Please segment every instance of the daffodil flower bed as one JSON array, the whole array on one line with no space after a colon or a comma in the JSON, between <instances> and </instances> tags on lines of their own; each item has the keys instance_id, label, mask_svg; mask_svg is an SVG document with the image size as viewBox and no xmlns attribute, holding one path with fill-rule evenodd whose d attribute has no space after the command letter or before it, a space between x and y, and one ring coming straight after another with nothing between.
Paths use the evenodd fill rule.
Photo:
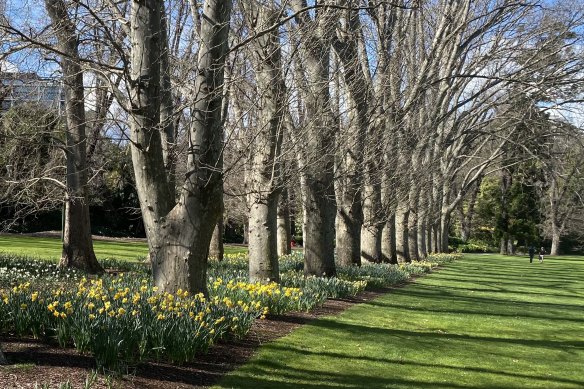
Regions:
<instances>
[{"instance_id":1,"label":"daffodil flower bed","mask_svg":"<svg viewBox=\"0 0 584 389\"><path fill-rule=\"evenodd\" d=\"M300 254L280 258L281 283L248 283L247 256L240 254L230 255L222 262L210 261L208 282L209 298L200 294L192 296L181 290L174 294L161 293L154 287L147 267L142 264L126 265L122 262L110 261L109 265L128 272L89 279L75 270L60 270L51 262L0 255L0 332L40 338L55 338L63 347L72 345L82 352L93 353L99 366L115 369L146 359L163 359L178 363L193 361L198 353L205 352L212 343L229 336L240 337L246 334L255 320L269 314L280 314L295 310L309 310L324 303L328 298L339 298L356 295L367 287L387 287L403 282L413 275L426 273L439 264L454 260L458 255L444 255L432 256L426 261L400 265L370 264L359 267L338 268L338 277L305 277L302 273L303 263Z\"/></svg>"},{"instance_id":2,"label":"daffodil flower bed","mask_svg":"<svg viewBox=\"0 0 584 389\"><path fill-rule=\"evenodd\" d=\"M177 363L192 361L197 353L204 352L213 342L228 335L241 336L247 332L254 320L267 312L263 304L252 301L234 301L216 296L207 299L201 294L193 296L180 290L175 294L159 294L146 278L141 280L123 274L116 277L106 277L90 280L83 278L73 287L58 287L54 289L33 290L29 282L19 284L11 289L0 292L0 331L39 337L54 336L61 345L74 345L80 352L93 352L98 365L116 369L122 363L130 363L149 358L164 358Z\"/></svg>"}]
</instances>

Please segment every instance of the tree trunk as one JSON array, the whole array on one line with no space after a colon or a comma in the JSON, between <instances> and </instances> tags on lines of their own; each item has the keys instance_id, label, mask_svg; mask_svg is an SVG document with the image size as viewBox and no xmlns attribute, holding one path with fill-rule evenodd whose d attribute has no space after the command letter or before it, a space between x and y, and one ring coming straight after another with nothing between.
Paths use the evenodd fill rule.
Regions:
<instances>
[{"instance_id":1,"label":"tree trunk","mask_svg":"<svg viewBox=\"0 0 584 389\"><path fill-rule=\"evenodd\" d=\"M46 9L51 19L52 27L57 37L57 44L59 51L63 53L60 63L63 75L63 83L65 92L66 140L66 155L67 175L66 179L67 193L65 197L65 222L63 234L63 248L60 263L60 267L75 267L91 273L104 271L94 255L91 232L88 199L87 177L85 100L83 81L83 72L80 66L78 48L79 43L76 33L76 29L69 17L67 6L63 0L45 0Z\"/></svg>"},{"instance_id":2,"label":"tree trunk","mask_svg":"<svg viewBox=\"0 0 584 389\"><path fill-rule=\"evenodd\" d=\"M4 365L8 364L7 360L1 349L1 346L0 349L0 365Z\"/></svg>"},{"instance_id":3,"label":"tree trunk","mask_svg":"<svg viewBox=\"0 0 584 389\"><path fill-rule=\"evenodd\" d=\"M370 262L378 263L382 262L381 246L382 230L383 226L380 222L381 208L381 188L376 182L376 172L372 172L372 166L368 166L368 170L366 173L366 181L363 192L364 196L363 203L363 227L361 230L361 258Z\"/></svg>"},{"instance_id":4,"label":"tree trunk","mask_svg":"<svg viewBox=\"0 0 584 389\"><path fill-rule=\"evenodd\" d=\"M552 244L550 254L555 256L559 255L559 248L563 226L563 222L561 221L560 212L561 197L556 177L551 177L551 184L549 189L550 211L550 216L549 216L551 227L551 232Z\"/></svg>"},{"instance_id":5,"label":"tree trunk","mask_svg":"<svg viewBox=\"0 0 584 389\"><path fill-rule=\"evenodd\" d=\"M224 244L223 240L224 232L224 226L223 213L222 211L216 222L209 248L209 257L215 258L216 260L221 261L224 259Z\"/></svg>"},{"instance_id":6,"label":"tree trunk","mask_svg":"<svg viewBox=\"0 0 584 389\"><path fill-rule=\"evenodd\" d=\"M340 205L337 206L336 222L336 262L338 266L344 266L361 265L361 226L360 217L355 216L355 212L360 212L358 204L360 202L355 202L354 206L348 206L349 212L346 211L347 207Z\"/></svg>"},{"instance_id":7,"label":"tree trunk","mask_svg":"<svg viewBox=\"0 0 584 389\"><path fill-rule=\"evenodd\" d=\"M173 293L180 289L193 293L206 292L206 276L209 245L221 208L219 200L222 192L223 145L222 138L222 93L216 92L223 90L224 67L231 8L231 2L208 0L204 3L197 66L199 70L194 83L194 92L191 109L193 118L189 132L187 174L176 206L170 192L159 128L160 112L161 69L159 49L161 36L161 8L159 2L152 0L139 1L133 0L131 4L131 34L130 39L132 47L130 79L126 81L130 89L132 157L137 188L152 261L154 283L161 291Z\"/></svg>"},{"instance_id":8,"label":"tree trunk","mask_svg":"<svg viewBox=\"0 0 584 389\"><path fill-rule=\"evenodd\" d=\"M396 212L395 220L396 242L396 249L397 259L398 263L410 262L408 242L408 223L409 211L407 202L400 200L397 207Z\"/></svg>"},{"instance_id":9,"label":"tree trunk","mask_svg":"<svg viewBox=\"0 0 584 389\"><path fill-rule=\"evenodd\" d=\"M62 267L72 267L84 270L89 273L98 273L104 270L97 260L93 248L89 218L89 207L83 198L68 197L65 202L65 219L63 235L63 250L59 265Z\"/></svg>"},{"instance_id":10,"label":"tree trunk","mask_svg":"<svg viewBox=\"0 0 584 389\"><path fill-rule=\"evenodd\" d=\"M359 49L364 45L359 15L356 11L345 12L345 23L340 23L336 27L332 45L342 65L342 75L348 93L347 99L349 123L348 134L339 131L338 143L341 149L341 170L344 194L338 197L340 201L337 220L350 225L345 227L343 232L337 235L337 256L340 263L348 264L350 256L351 263L360 266L362 260L380 261L380 228L377 221L380 204L380 188L373 188L371 168L373 157L365 163L365 174L363 167L364 156L379 146L370 136L380 134L372 127L373 107L372 83L367 59ZM346 3L350 6L358 6L355 0ZM362 189L364 173L367 181Z\"/></svg>"},{"instance_id":11,"label":"tree trunk","mask_svg":"<svg viewBox=\"0 0 584 389\"><path fill-rule=\"evenodd\" d=\"M272 194L265 198L252 194L252 199L249 217L249 278L250 282L279 282L279 269L276 238L277 228L277 212L278 194Z\"/></svg>"},{"instance_id":12,"label":"tree trunk","mask_svg":"<svg viewBox=\"0 0 584 389\"><path fill-rule=\"evenodd\" d=\"M480 190L482 180L482 176L473 184L470 190L470 196L468 200L468 205L465 213L463 202L461 201L459 205L459 214L461 234L461 240L466 243L470 237L472 224L477 197Z\"/></svg>"},{"instance_id":13,"label":"tree trunk","mask_svg":"<svg viewBox=\"0 0 584 389\"><path fill-rule=\"evenodd\" d=\"M449 245L449 238L450 220L450 216L444 215L441 220L440 231L441 244L440 242L441 249L441 252L446 253L450 252Z\"/></svg>"},{"instance_id":14,"label":"tree trunk","mask_svg":"<svg viewBox=\"0 0 584 389\"><path fill-rule=\"evenodd\" d=\"M505 168L501 170L500 188L501 192L500 201L501 213L499 217L498 226L501 236L500 254L505 255L511 254L509 251L509 199L512 182L512 174L509 169Z\"/></svg>"},{"instance_id":15,"label":"tree trunk","mask_svg":"<svg viewBox=\"0 0 584 389\"><path fill-rule=\"evenodd\" d=\"M336 176L340 177L335 181L336 203L336 263L340 266L344 266L361 265L361 233L363 217L362 213L361 196L361 192L360 188L361 184L361 168L359 160L363 157L357 157L353 147L347 144L346 148L342 146L338 159ZM350 125L347 132L354 134L358 133L358 127ZM342 130L341 135L346 132Z\"/></svg>"},{"instance_id":16,"label":"tree trunk","mask_svg":"<svg viewBox=\"0 0 584 389\"><path fill-rule=\"evenodd\" d=\"M552 243L550 253L550 255L555 256L561 255L560 254L560 246L561 234L561 230L553 221L552 224Z\"/></svg>"},{"instance_id":17,"label":"tree trunk","mask_svg":"<svg viewBox=\"0 0 584 389\"><path fill-rule=\"evenodd\" d=\"M387 263L397 264L396 241L395 221L396 222L395 214L392 213L384 225L382 231L382 242L381 246L382 252L382 262Z\"/></svg>"},{"instance_id":18,"label":"tree trunk","mask_svg":"<svg viewBox=\"0 0 584 389\"><path fill-rule=\"evenodd\" d=\"M440 234L441 214L440 207L442 203L442 192L440 189L441 183L440 178L441 178L440 174L436 173L433 176L434 184L432 190L431 227L432 228L431 235L431 244L433 253L438 253L442 252L441 238Z\"/></svg>"},{"instance_id":19,"label":"tree trunk","mask_svg":"<svg viewBox=\"0 0 584 389\"><path fill-rule=\"evenodd\" d=\"M243 225L243 242L241 242L245 245L248 245L249 243L249 222L247 221L245 221Z\"/></svg>"},{"instance_id":20,"label":"tree trunk","mask_svg":"<svg viewBox=\"0 0 584 389\"><path fill-rule=\"evenodd\" d=\"M427 249L427 241L426 243L427 229L426 212L423 208L419 210L417 232L417 236L418 258L422 259L426 258L428 254Z\"/></svg>"},{"instance_id":21,"label":"tree trunk","mask_svg":"<svg viewBox=\"0 0 584 389\"><path fill-rule=\"evenodd\" d=\"M507 242L508 246L507 251L509 255L514 255L515 253L514 237L512 236L510 236Z\"/></svg>"},{"instance_id":22,"label":"tree trunk","mask_svg":"<svg viewBox=\"0 0 584 389\"><path fill-rule=\"evenodd\" d=\"M418 224L420 200L420 191L417 183L411 182L408 198L409 213L408 218L408 233L407 233L409 256L410 260L419 260L418 253ZM412 160L412 166L419 166L419 164Z\"/></svg>"},{"instance_id":23,"label":"tree trunk","mask_svg":"<svg viewBox=\"0 0 584 389\"><path fill-rule=\"evenodd\" d=\"M157 41L159 46L158 50L160 57L160 132L163 157L168 183L169 195L174 202L176 191L176 178L175 174L176 164L176 154L175 149L176 137L174 104L173 100L171 80L171 73L168 40L168 17L165 12L165 2L160 0L161 14L160 37Z\"/></svg>"},{"instance_id":24,"label":"tree trunk","mask_svg":"<svg viewBox=\"0 0 584 389\"><path fill-rule=\"evenodd\" d=\"M295 1L290 4L298 14L296 20L299 24L302 43L299 48L301 59L298 65L304 69L305 81L301 87L301 91L306 110L307 125L303 135L301 149L299 154L302 161L302 175L304 182L302 198L306 215L304 226L304 249L305 253L304 270L305 275L332 276L336 274L334 255L334 229L336 214L336 208L334 194L334 154L333 150L336 127L330 105L329 81L330 49L330 35L335 32L331 25L335 20L332 16L337 10L325 8L320 9L314 16L304 11L303 1Z\"/></svg>"},{"instance_id":25,"label":"tree trunk","mask_svg":"<svg viewBox=\"0 0 584 389\"><path fill-rule=\"evenodd\" d=\"M223 191L222 190L219 202L220 204L220 213L217 219L213 232L209 248L209 256L214 258L219 261L222 261L224 258L224 231L225 227L224 222L224 216L225 208Z\"/></svg>"},{"instance_id":26,"label":"tree trunk","mask_svg":"<svg viewBox=\"0 0 584 389\"><path fill-rule=\"evenodd\" d=\"M508 243L508 239L504 237L503 236L500 240L500 254L503 255L508 255L508 247L509 247Z\"/></svg>"},{"instance_id":27,"label":"tree trunk","mask_svg":"<svg viewBox=\"0 0 584 389\"><path fill-rule=\"evenodd\" d=\"M259 97L259 128L250 149L250 174L249 189L250 193L249 236L249 258L250 282L279 281L279 271L277 245L277 211L282 182L280 160L280 155L283 132L285 125L285 104L286 88L282 74L281 51L279 40L279 31L275 28L251 41L252 59ZM272 3L268 4L250 1L243 8L246 21L250 27L258 32L269 28L278 22L282 11Z\"/></svg>"},{"instance_id":28,"label":"tree trunk","mask_svg":"<svg viewBox=\"0 0 584 389\"><path fill-rule=\"evenodd\" d=\"M441 217L435 225L434 224L433 243L434 249L436 253L440 253L444 252L443 248L442 247L442 241L441 226L442 222Z\"/></svg>"},{"instance_id":29,"label":"tree trunk","mask_svg":"<svg viewBox=\"0 0 584 389\"><path fill-rule=\"evenodd\" d=\"M277 252L279 257L291 254L291 241L292 235L291 231L290 208L288 190L285 186L280 194L277 212Z\"/></svg>"},{"instance_id":30,"label":"tree trunk","mask_svg":"<svg viewBox=\"0 0 584 389\"><path fill-rule=\"evenodd\" d=\"M426 242L427 254L430 254L436 252L436 250L434 246L433 237L434 226L428 221L426 227Z\"/></svg>"},{"instance_id":31,"label":"tree trunk","mask_svg":"<svg viewBox=\"0 0 584 389\"><path fill-rule=\"evenodd\" d=\"M330 178L325 175L322 180L307 179L306 191L303 197L306 199L305 206L305 211L308 217L305 220L305 234L303 238L305 251L304 272L307 275L326 276L332 276L336 275L334 256L334 248L335 234L334 230L335 212L335 208L332 193L330 193L331 185L323 186L323 182L332 182L332 174ZM317 176L315 173L311 178Z\"/></svg>"},{"instance_id":32,"label":"tree trunk","mask_svg":"<svg viewBox=\"0 0 584 389\"><path fill-rule=\"evenodd\" d=\"M366 260L370 262L378 263L382 263L381 248L382 229L377 225L371 225L361 229L361 256L362 260Z\"/></svg>"},{"instance_id":33,"label":"tree trunk","mask_svg":"<svg viewBox=\"0 0 584 389\"><path fill-rule=\"evenodd\" d=\"M466 223L466 220L461 220L461 241L465 243L467 243L470 237L471 227L471 225Z\"/></svg>"},{"instance_id":34,"label":"tree trunk","mask_svg":"<svg viewBox=\"0 0 584 389\"><path fill-rule=\"evenodd\" d=\"M408 217L408 230L407 234L408 248L408 257L412 260L419 260L418 253L418 218L417 207L410 209Z\"/></svg>"}]
</instances>

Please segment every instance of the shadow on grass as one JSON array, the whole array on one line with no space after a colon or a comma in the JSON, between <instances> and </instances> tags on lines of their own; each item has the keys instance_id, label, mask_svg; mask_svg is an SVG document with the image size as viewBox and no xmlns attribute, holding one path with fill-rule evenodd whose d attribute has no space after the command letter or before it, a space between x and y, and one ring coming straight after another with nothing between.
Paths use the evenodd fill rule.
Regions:
<instances>
[{"instance_id":1,"label":"shadow on grass","mask_svg":"<svg viewBox=\"0 0 584 389\"><path fill-rule=\"evenodd\" d=\"M454 340L480 342L500 343L504 346L513 345L518 345L532 347L540 349L543 348L555 350L563 350L570 348L584 349L584 340L564 341L566 340L544 340L478 336L452 333L442 330L435 332L411 331L399 329L393 329L354 324L350 324L337 321L333 319L321 319L311 323L311 326L354 336L362 336L365 334L383 339L396 338L429 340L431 344L438 346L442 342Z\"/></svg>"},{"instance_id":2,"label":"shadow on grass","mask_svg":"<svg viewBox=\"0 0 584 389\"><path fill-rule=\"evenodd\" d=\"M490 376L492 380L497 380L497 377L508 377L533 380L552 385L564 384L577 385L584 385L584 380L573 380L539 375L515 373L477 367L459 366L411 361L402 359L380 358L365 356L356 356L324 351L310 351L273 344L266 347L272 350L279 351L283 353L296 353L303 357L308 353L327 358L346 359L348 363L360 361L394 365L394 369L404 366L409 366L422 369L444 369L454 374L463 372L471 372ZM430 382L404 380L396 377L391 379L360 375L323 373L319 371L307 369L292 369L279 362L262 360L257 363L258 368L249 369L245 372L254 375L268 375L272 371L278 371L278 377L302 381L304 375L305 381L317 375L324 381L328 382L328 386L350 386L354 384L358 387L369 387L373 388L386 386L390 384L402 384L416 385L413 387L448 387L455 388L469 387L450 383ZM238 383L241 383L241 387L256 387L257 378L247 376L238 376ZM300 386L281 381L282 387L298 387ZM471 386L475 388L492 388L492 386ZM288 372L281 375L282 371ZM306 387L303 383L300 387ZM274 382L270 380L264 382ZM321 381L319 385L324 385Z\"/></svg>"},{"instance_id":3,"label":"shadow on grass","mask_svg":"<svg viewBox=\"0 0 584 389\"><path fill-rule=\"evenodd\" d=\"M472 256L443 267L435 276L425 277L410 287L392 290L390 295L366 303L351 315L321 319L310 324L301 335L264 346L258 358L226 377L221 383L222 387L255 388L385 387L416 388L518 388L532 387L551 388L584 387L584 376L573 371L583 356L584 340L577 335L584 322L583 288L584 268L582 259L548 260L543 264L530 264L528 258L488 256ZM355 352L357 343L364 345L363 351ZM473 323L481 323L474 330Z\"/></svg>"},{"instance_id":4,"label":"shadow on grass","mask_svg":"<svg viewBox=\"0 0 584 389\"><path fill-rule=\"evenodd\" d=\"M345 372L337 372L333 373L319 371L317 366L313 369L307 369L292 368L276 361L259 361L251 368L238 372L232 377L234 384L229 380L218 386L225 388L282 388L286 389L309 388L385 388L395 387L406 388L430 388L453 389L460 388L491 389L495 388L494 383L504 376L522 379L535 380L550 387L562 387L560 385L584 385L584 381L561 379L555 379L551 377L517 374L478 368L464 368L453 366L429 364L387 359L375 359L374 362L378 362L396 365L396 367L408 365L421 369L445 369L454 372L472 372L484 375L481 383L476 381L471 385L454 383L449 380L449 376L445 374L441 380L429 378L424 380L398 376L389 378ZM323 356L338 358L348 358L348 362L356 359L342 354L330 354L322 353ZM505 385L505 389L523 389L525 386L511 385ZM295 351L304 354L304 350ZM275 370L278 375L273 375ZM286 347L284 351L290 351ZM317 381L313 378L317 376Z\"/></svg>"}]
</instances>

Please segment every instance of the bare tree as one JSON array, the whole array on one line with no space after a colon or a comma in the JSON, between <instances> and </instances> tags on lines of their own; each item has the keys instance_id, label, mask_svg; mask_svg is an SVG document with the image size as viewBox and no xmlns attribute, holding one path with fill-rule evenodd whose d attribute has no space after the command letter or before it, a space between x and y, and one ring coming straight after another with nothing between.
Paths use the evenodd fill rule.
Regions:
<instances>
[{"instance_id":1,"label":"bare tree","mask_svg":"<svg viewBox=\"0 0 584 389\"><path fill-rule=\"evenodd\" d=\"M63 250L60 265L64 267L76 267L92 273L103 271L95 256L93 249L89 213L87 177L86 140L85 128L86 122L85 115L83 73L80 65L78 49L78 39L75 26L68 14L67 6L63 0L46 0L45 4L52 23L52 27L57 37L57 48L62 54L60 63L63 74L63 83L65 91L65 113L67 125L66 138L67 182L67 191L65 199L65 219L63 235Z\"/></svg>"},{"instance_id":2,"label":"bare tree","mask_svg":"<svg viewBox=\"0 0 584 389\"><path fill-rule=\"evenodd\" d=\"M567 230L570 222L576 215L576 210L582 206L583 176L581 166L584 161L584 151L582 147L580 134L576 133L567 136L556 135L551 147L550 158L546 162L546 180L549 186L547 192L548 204L545 208L547 212L546 235L551 237L552 243L549 255L560 255L560 240Z\"/></svg>"},{"instance_id":3,"label":"bare tree","mask_svg":"<svg viewBox=\"0 0 584 389\"><path fill-rule=\"evenodd\" d=\"M333 176L334 162L334 137L336 128L331 109L331 98L329 88L329 80L331 40L336 13L333 9L324 7L313 15L304 11L308 9L306 0L293 0L289 3L295 12L301 43L298 49L299 55L296 65L303 70L302 80L299 91L304 105L307 126L304 132L299 153L302 182L301 187L304 212L304 271L306 275L334 276L336 272L334 258L334 237L335 209Z\"/></svg>"},{"instance_id":4,"label":"bare tree","mask_svg":"<svg viewBox=\"0 0 584 389\"><path fill-rule=\"evenodd\" d=\"M251 58L257 86L259 115L258 130L254 136L254 144L250 147L248 188L249 192L248 199L250 207L249 220L249 255L250 281L255 282L269 280L279 282L279 273L277 243L277 208L282 183L281 168L279 159L284 127L286 90L282 72L281 52L278 29L272 28L269 32L260 35L250 43L253 51ZM282 11L273 0L267 1L251 1L242 6L247 22L251 30L256 32L265 30L277 23Z\"/></svg>"},{"instance_id":5,"label":"bare tree","mask_svg":"<svg viewBox=\"0 0 584 389\"><path fill-rule=\"evenodd\" d=\"M128 84L130 88L132 157L144 223L147 233L155 283L161 290L172 292L181 289L193 292L206 292L206 270L209 244L220 209L218 199L222 190L222 121L223 69L227 48L227 38L231 8L231 1L208 0L203 4L196 77L193 89L192 120L188 136L188 149L187 172L176 204L172 197L163 156L163 148L158 124L160 120L160 104L161 66L158 52L162 14L159 2L152 0L132 2L131 22L132 66Z\"/></svg>"},{"instance_id":6,"label":"bare tree","mask_svg":"<svg viewBox=\"0 0 584 389\"><path fill-rule=\"evenodd\" d=\"M291 242L292 238L291 227L290 200L287 187L284 187L281 192L280 195L277 212L277 250L278 256L283 256L291 253Z\"/></svg>"}]
</instances>

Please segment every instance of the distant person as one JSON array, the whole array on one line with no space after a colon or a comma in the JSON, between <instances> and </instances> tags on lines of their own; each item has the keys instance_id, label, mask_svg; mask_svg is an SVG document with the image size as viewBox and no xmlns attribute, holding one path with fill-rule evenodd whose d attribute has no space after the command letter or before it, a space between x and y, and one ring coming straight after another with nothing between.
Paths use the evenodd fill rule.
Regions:
<instances>
[{"instance_id":1,"label":"distant person","mask_svg":"<svg viewBox=\"0 0 584 389\"><path fill-rule=\"evenodd\" d=\"M541 247L539 253L539 262L542 263L544 259L545 251L544 247Z\"/></svg>"},{"instance_id":2,"label":"distant person","mask_svg":"<svg viewBox=\"0 0 584 389\"><path fill-rule=\"evenodd\" d=\"M535 247L532 245L530 245L528 249L529 256L530 262L531 264L533 261L533 260L535 252Z\"/></svg>"}]
</instances>

